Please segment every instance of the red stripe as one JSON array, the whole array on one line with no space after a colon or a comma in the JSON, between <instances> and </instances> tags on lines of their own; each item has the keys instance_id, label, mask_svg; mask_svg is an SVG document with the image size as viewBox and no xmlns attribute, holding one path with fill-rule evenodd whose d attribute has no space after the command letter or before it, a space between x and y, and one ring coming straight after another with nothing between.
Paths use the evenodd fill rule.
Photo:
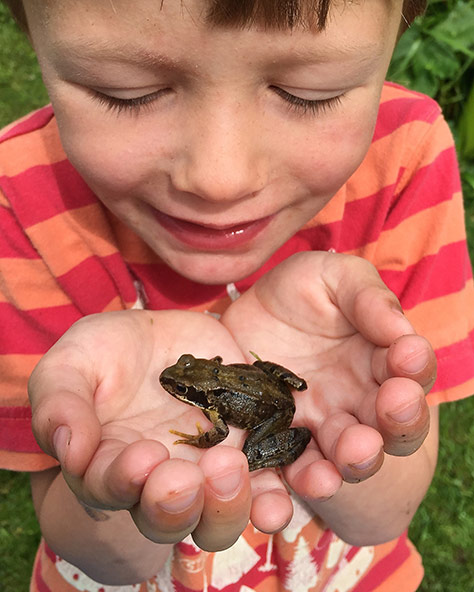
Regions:
<instances>
[{"instance_id":1,"label":"red stripe","mask_svg":"<svg viewBox=\"0 0 474 592\"><path fill-rule=\"evenodd\" d=\"M70 326L82 316L73 305L31 310L25 313L17 310L11 303L0 303L0 325L2 329L2 338L0 342L0 355L19 354L44 354Z\"/></svg>"},{"instance_id":2,"label":"red stripe","mask_svg":"<svg viewBox=\"0 0 474 592\"><path fill-rule=\"evenodd\" d=\"M67 210L81 207L98 202L97 198L69 162L65 160L51 164L32 167L10 179L4 176L0 180L5 193L22 225L27 228Z\"/></svg>"},{"instance_id":3,"label":"red stripe","mask_svg":"<svg viewBox=\"0 0 474 592\"><path fill-rule=\"evenodd\" d=\"M33 576L35 585L36 585L38 592L53 592L45 582L42 576L42 561L41 546L40 548L39 555L36 562ZM44 541L42 545L45 545Z\"/></svg>"},{"instance_id":4,"label":"red stripe","mask_svg":"<svg viewBox=\"0 0 474 592\"><path fill-rule=\"evenodd\" d=\"M455 147L453 146L440 152L438 156L429 164L418 169L411 179L407 188L394 200L392 209L387 218L385 225L385 230L393 228L402 222L409 216L439 204L445 201L450 201L454 193L461 191L461 184L458 169Z\"/></svg>"},{"instance_id":5,"label":"red stripe","mask_svg":"<svg viewBox=\"0 0 474 592\"><path fill-rule=\"evenodd\" d=\"M384 282L399 298L404 309L409 310L421 302L455 293L464 289L466 283L472 276L469 255L465 241L460 241L443 246L438 253L427 256L403 270L387 270L379 269L380 276Z\"/></svg>"},{"instance_id":6,"label":"red stripe","mask_svg":"<svg viewBox=\"0 0 474 592\"><path fill-rule=\"evenodd\" d=\"M12 452L33 453L43 453L36 441L31 430L31 410L27 407L0 407L0 449L7 450Z\"/></svg>"},{"instance_id":7,"label":"red stripe","mask_svg":"<svg viewBox=\"0 0 474 592\"><path fill-rule=\"evenodd\" d=\"M136 298L135 290L120 255L115 254L108 257L100 258L96 256L92 256L81 262L65 274L58 277L57 281L74 302L82 315L100 312L116 297L118 292L123 289L128 300L133 302ZM107 270L106 266L110 267L111 273Z\"/></svg>"},{"instance_id":8,"label":"red stripe","mask_svg":"<svg viewBox=\"0 0 474 592\"><path fill-rule=\"evenodd\" d=\"M11 138L17 137L21 135L33 132L47 125L53 116L53 112L52 107L49 105L34 112L28 117L11 128L1 136L0 134L0 142L3 142Z\"/></svg>"},{"instance_id":9,"label":"red stripe","mask_svg":"<svg viewBox=\"0 0 474 592\"><path fill-rule=\"evenodd\" d=\"M403 125L409 124L414 121L418 121L432 123L439 117L441 111L439 106L435 101L428 97L421 94L417 96L406 96L387 100L380 105L378 117L373 139L375 141L391 134Z\"/></svg>"},{"instance_id":10,"label":"red stripe","mask_svg":"<svg viewBox=\"0 0 474 592\"><path fill-rule=\"evenodd\" d=\"M440 348L435 351L438 362L438 373L436 382L431 392L436 392L450 389L467 382L474 377L474 328L465 339L444 348Z\"/></svg>"},{"instance_id":11,"label":"red stripe","mask_svg":"<svg viewBox=\"0 0 474 592\"><path fill-rule=\"evenodd\" d=\"M148 265L144 264L134 264L130 266L132 272L138 277L143 284L147 299L147 307L158 310L173 308L186 309L203 303L220 299L226 295L225 289L222 285L218 286L202 285L196 283L181 276L165 265L161 264Z\"/></svg>"},{"instance_id":12,"label":"red stripe","mask_svg":"<svg viewBox=\"0 0 474 592\"><path fill-rule=\"evenodd\" d=\"M390 185L382 188L376 193L361 199L346 204L339 242L338 250L343 252L356 249L366 244L377 240L385 223L393 198L394 186Z\"/></svg>"},{"instance_id":13,"label":"red stripe","mask_svg":"<svg viewBox=\"0 0 474 592\"><path fill-rule=\"evenodd\" d=\"M14 258L37 259L39 256L13 214L11 210L0 206L0 226L1 230L0 237L0 258Z\"/></svg>"},{"instance_id":14,"label":"red stripe","mask_svg":"<svg viewBox=\"0 0 474 592\"><path fill-rule=\"evenodd\" d=\"M410 549L407 544L407 533L405 532L399 539L393 550L386 556L374 565L367 575L356 585L352 592L370 592L376 589L390 576L407 560L411 553Z\"/></svg>"}]
</instances>

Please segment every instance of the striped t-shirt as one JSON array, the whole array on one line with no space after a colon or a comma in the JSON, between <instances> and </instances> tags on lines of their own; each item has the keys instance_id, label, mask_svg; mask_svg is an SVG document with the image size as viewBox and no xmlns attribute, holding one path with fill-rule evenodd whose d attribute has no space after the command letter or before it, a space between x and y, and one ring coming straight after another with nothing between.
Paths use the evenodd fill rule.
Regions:
<instances>
[{"instance_id":1,"label":"striped t-shirt","mask_svg":"<svg viewBox=\"0 0 474 592\"><path fill-rule=\"evenodd\" d=\"M52 107L46 107L7 127L0 136L0 467L17 470L38 471L58 464L39 449L31 432L31 416L26 391L28 377L38 360L73 323L86 314L131 308L139 297L148 309L188 309L218 313L224 311L234 294L242 293L263 274L296 251L319 250L355 254L373 262L387 285L397 294L406 313L418 332L430 339L438 358L438 380L427 398L431 405L471 395L474 390L474 305L472 273L466 244L461 190L453 139L435 101L387 82L384 88L372 145L359 168L319 214L289 240L257 272L231 286L203 286L179 276L158 258L143 241L105 209L68 161L61 146ZM405 535L387 544L358 548L342 541L295 499L294 519L282 533L272 536L262 534L249 525L236 544L226 551L211 554L200 550L187 539L176 545L167 565L151 581L119 588L100 585L54 554L43 541L37 554L31 590L44 592L105 591L187 591L192 590L326 592L414 592L423 576L420 558Z\"/></svg>"}]
</instances>

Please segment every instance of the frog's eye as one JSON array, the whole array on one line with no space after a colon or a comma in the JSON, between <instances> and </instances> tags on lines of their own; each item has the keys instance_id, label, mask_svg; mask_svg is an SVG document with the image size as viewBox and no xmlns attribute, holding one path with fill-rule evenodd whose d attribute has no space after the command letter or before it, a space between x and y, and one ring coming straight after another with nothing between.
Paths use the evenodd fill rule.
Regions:
<instances>
[{"instance_id":1,"label":"frog's eye","mask_svg":"<svg viewBox=\"0 0 474 592\"><path fill-rule=\"evenodd\" d=\"M177 362L177 365L185 367L190 367L195 360L195 357L190 354L184 354L182 355L181 355Z\"/></svg>"},{"instance_id":2,"label":"frog's eye","mask_svg":"<svg viewBox=\"0 0 474 592\"><path fill-rule=\"evenodd\" d=\"M178 394L182 394L183 395L187 393L188 392L188 388L186 386L181 384L177 384L176 386L176 390Z\"/></svg>"}]
</instances>

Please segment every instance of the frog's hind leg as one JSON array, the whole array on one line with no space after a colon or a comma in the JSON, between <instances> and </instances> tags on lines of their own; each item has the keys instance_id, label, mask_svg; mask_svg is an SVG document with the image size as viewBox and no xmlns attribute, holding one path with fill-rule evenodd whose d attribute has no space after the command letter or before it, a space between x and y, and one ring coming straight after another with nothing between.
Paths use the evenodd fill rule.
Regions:
<instances>
[{"instance_id":1,"label":"frog's hind leg","mask_svg":"<svg viewBox=\"0 0 474 592\"><path fill-rule=\"evenodd\" d=\"M252 471L263 468L285 466L294 462L304 451L311 438L311 433L309 429L302 427L294 427L268 436L257 443L249 447L246 440L242 451L246 454L249 466L249 470Z\"/></svg>"},{"instance_id":2,"label":"frog's hind leg","mask_svg":"<svg viewBox=\"0 0 474 592\"><path fill-rule=\"evenodd\" d=\"M168 430L173 434L180 436L181 439L175 441L174 444L186 444L201 448L209 448L225 439L228 434L229 430L227 425L217 412L210 410L202 410L208 418L213 424L213 428L205 432L197 422L196 425L198 433L197 435L189 434L174 430Z\"/></svg>"}]
</instances>

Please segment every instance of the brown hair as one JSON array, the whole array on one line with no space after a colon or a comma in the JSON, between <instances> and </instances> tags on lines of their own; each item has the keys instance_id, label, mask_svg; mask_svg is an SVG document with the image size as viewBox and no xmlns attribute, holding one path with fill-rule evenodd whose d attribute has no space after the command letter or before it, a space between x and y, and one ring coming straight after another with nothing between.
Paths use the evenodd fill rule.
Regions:
<instances>
[{"instance_id":1,"label":"brown hair","mask_svg":"<svg viewBox=\"0 0 474 592\"><path fill-rule=\"evenodd\" d=\"M219 26L225 26L244 27L256 23L272 28L279 28L286 29L301 25L323 29L326 23L328 13L332 0L208 0L209 6L207 18L210 23ZM427 0L404 0L403 7L403 19L405 24L411 23L415 17L423 13L426 7ZM29 30L22 0L2 0L4 4L8 6L13 16L19 25L24 31Z\"/></svg>"}]
</instances>

